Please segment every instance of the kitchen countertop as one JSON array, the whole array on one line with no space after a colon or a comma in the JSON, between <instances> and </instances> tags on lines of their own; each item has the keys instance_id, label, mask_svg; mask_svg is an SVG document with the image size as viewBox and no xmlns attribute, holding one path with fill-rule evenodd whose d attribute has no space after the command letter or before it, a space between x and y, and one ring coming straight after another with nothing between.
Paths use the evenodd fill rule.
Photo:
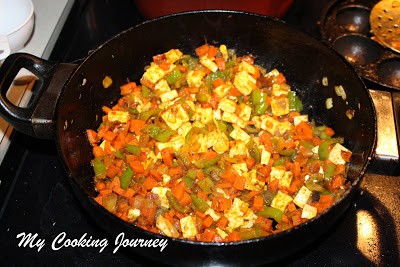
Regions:
<instances>
[{"instance_id":1,"label":"kitchen countertop","mask_svg":"<svg viewBox=\"0 0 400 267\"><path fill-rule=\"evenodd\" d=\"M32 0L34 7L34 13L35 19L34 28L31 36L24 48L18 52L28 53L45 59L48 59L71 8L75 0L59 0L55 1L51 0ZM24 82L22 82L15 84L9 89L8 96L11 102L20 106L26 106L31 96L31 90L35 81L35 76L23 68L16 79ZM0 118L0 165L6 153L10 143L10 137L13 129L4 119Z\"/></svg>"}]
</instances>

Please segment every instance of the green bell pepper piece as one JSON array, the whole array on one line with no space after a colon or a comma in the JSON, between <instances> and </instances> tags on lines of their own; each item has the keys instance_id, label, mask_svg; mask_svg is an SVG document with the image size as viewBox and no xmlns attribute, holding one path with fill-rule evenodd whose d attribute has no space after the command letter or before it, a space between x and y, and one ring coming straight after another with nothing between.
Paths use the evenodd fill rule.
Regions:
<instances>
[{"instance_id":1,"label":"green bell pepper piece","mask_svg":"<svg viewBox=\"0 0 400 267\"><path fill-rule=\"evenodd\" d=\"M289 110L292 111L301 112L303 108L303 105L301 101L298 96L297 96L295 91L291 91L288 93L289 105Z\"/></svg>"},{"instance_id":2,"label":"green bell pepper piece","mask_svg":"<svg viewBox=\"0 0 400 267\"><path fill-rule=\"evenodd\" d=\"M212 192L215 187L215 186L212 180L208 177L207 177L203 179L198 181L197 184L204 192L208 193L212 193Z\"/></svg>"},{"instance_id":3,"label":"green bell pepper piece","mask_svg":"<svg viewBox=\"0 0 400 267\"><path fill-rule=\"evenodd\" d=\"M210 208L209 204L202 199L196 195L192 193L190 196L192 200L192 202L196 208L197 209L202 212L205 212Z\"/></svg>"},{"instance_id":4,"label":"green bell pepper piece","mask_svg":"<svg viewBox=\"0 0 400 267\"><path fill-rule=\"evenodd\" d=\"M166 80L170 85L175 83L176 82L182 77L182 73L180 72L178 68L174 68L176 69L173 69L169 75L167 75Z\"/></svg>"},{"instance_id":5,"label":"green bell pepper piece","mask_svg":"<svg viewBox=\"0 0 400 267\"><path fill-rule=\"evenodd\" d=\"M128 166L124 172L122 174L120 178L120 185L122 189L127 189L128 186L133 176L134 172L129 166Z\"/></svg>"},{"instance_id":6,"label":"green bell pepper piece","mask_svg":"<svg viewBox=\"0 0 400 267\"><path fill-rule=\"evenodd\" d=\"M325 172L324 170L324 175L325 179L329 179L333 176L336 166L335 164L330 162L327 166Z\"/></svg>"},{"instance_id":7,"label":"green bell pepper piece","mask_svg":"<svg viewBox=\"0 0 400 267\"><path fill-rule=\"evenodd\" d=\"M331 139L327 139L319 145L318 150L319 159L324 160L328 159L329 155L329 149L330 145L334 144L335 143L341 143L343 142L343 138L329 138Z\"/></svg>"},{"instance_id":8,"label":"green bell pepper piece","mask_svg":"<svg viewBox=\"0 0 400 267\"><path fill-rule=\"evenodd\" d=\"M141 152L141 148L140 147L135 145L128 144L125 146L125 150L128 152L137 156L139 156Z\"/></svg>"},{"instance_id":9,"label":"green bell pepper piece","mask_svg":"<svg viewBox=\"0 0 400 267\"><path fill-rule=\"evenodd\" d=\"M217 155L215 158L211 159L203 159L195 162L194 165L198 168L202 169L213 165L219 161L221 157L221 155Z\"/></svg>"},{"instance_id":10,"label":"green bell pepper piece","mask_svg":"<svg viewBox=\"0 0 400 267\"><path fill-rule=\"evenodd\" d=\"M150 118L158 115L161 111L161 109L149 109L151 110L144 111L141 113L140 114L138 119L141 120L146 121Z\"/></svg>"},{"instance_id":11,"label":"green bell pepper piece","mask_svg":"<svg viewBox=\"0 0 400 267\"><path fill-rule=\"evenodd\" d=\"M271 218L275 220L278 224L279 223L282 221L283 212L280 210L276 208L270 207L264 207L262 211L257 212L257 215L267 218Z\"/></svg>"},{"instance_id":12,"label":"green bell pepper piece","mask_svg":"<svg viewBox=\"0 0 400 267\"><path fill-rule=\"evenodd\" d=\"M94 169L96 179L97 178L105 178L106 176L107 169L101 158L96 158L92 160L93 169Z\"/></svg>"},{"instance_id":13,"label":"green bell pepper piece","mask_svg":"<svg viewBox=\"0 0 400 267\"><path fill-rule=\"evenodd\" d=\"M178 212L185 213L189 212L189 207L187 206L182 206L176 198L175 198L170 190L169 189L166 193L166 196L171 207L178 211Z\"/></svg>"}]
</instances>

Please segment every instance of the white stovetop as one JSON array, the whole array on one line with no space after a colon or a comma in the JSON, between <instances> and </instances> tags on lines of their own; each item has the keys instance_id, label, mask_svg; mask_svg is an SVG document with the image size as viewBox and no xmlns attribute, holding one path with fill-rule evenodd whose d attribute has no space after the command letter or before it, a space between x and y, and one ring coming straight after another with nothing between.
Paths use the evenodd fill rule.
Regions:
<instances>
[{"instance_id":1,"label":"white stovetop","mask_svg":"<svg viewBox=\"0 0 400 267\"><path fill-rule=\"evenodd\" d=\"M24 48L19 51L31 54L44 59L48 59L68 14L72 7L74 0L32 0L34 6L35 20L35 24L32 36ZM22 85L12 85L7 94L9 100L21 106L25 106L30 98L31 94L30 90L34 84L35 78L31 73L25 70L21 70L16 79L22 79L27 82ZM11 126L9 126L0 116L0 165L4 157L9 146L10 142L9 138L13 130Z\"/></svg>"}]
</instances>

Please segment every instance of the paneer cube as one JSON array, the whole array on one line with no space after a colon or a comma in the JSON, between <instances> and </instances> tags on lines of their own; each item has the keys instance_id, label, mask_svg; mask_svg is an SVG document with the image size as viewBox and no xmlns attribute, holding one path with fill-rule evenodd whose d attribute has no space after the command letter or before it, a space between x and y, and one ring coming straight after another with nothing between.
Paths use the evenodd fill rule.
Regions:
<instances>
[{"instance_id":1,"label":"paneer cube","mask_svg":"<svg viewBox=\"0 0 400 267\"><path fill-rule=\"evenodd\" d=\"M240 71L235 75L234 80L234 86L244 95L249 95L253 90L257 88L256 84L256 80L247 72L243 70L244 71Z\"/></svg>"},{"instance_id":2,"label":"paneer cube","mask_svg":"<svg viewBox=\"0 0 400 267\"><path fill-rule=\"evenodd\" d=\"M227 112L223 112L221 120L226 122L233 123L233 124L237 123L239 119L237 115L233 113Z\"/></svg>"},{"instance_id":3,"label":"paneer cube","mask_svg":"<svg viewBox=\"0 0 400 267\"><path fill-rule=\"evenodd\" d=\"M271 153L265 149L264 145L259 145L258 147L261 152L261 164L266 165L268 165L269 161L271 157Z\"/></svg>"},{"instance_id":4,"label":"paneer cube","mask_svg":"<svg viewBox=\"0 0 400 267\"><path fill-rule=\"evenodd\" d=\"M215 229L217 230L217 234L223 239L225 239L228 235L227 233L218 227Z\"/></svg>"},{"instance_id":5,"label":"paneer cube","mask_svg":"<svg viewBox=\"0 0 400 267\"><path fill-rule=\"evenodd\" d=\"M156 144L155 144L158 150L161 151L165 148L169 148L170 147L174 149L176 151L180 149L184 144L185 146L185 139L183 136L179 135L176 135L172 137L171 138L168 142L161 143L163 142L156 142Z\"/></svg>"},{"instance_id":6,"label":"paneer cube","mask_svg":"<svg viewBox=\"0 0 400 267\"><path fill-rule=\"evenodd\" d=\"M213 88L214 93L215 93L220 97L222 98L226 96L232 87L232 84L229 82L225 82L227 83L224 83L220 85L214 89Z\"/></svg>"},{"instance_id":7,"label":"paneer cube","mask_svg":"<svg viewBox=\"0 0 400 267\"><path fill-rule=\"evenodd\" d=\"M283 211L285 210L287 205L293 201L293 199L291 196L280 191L278 191L271 203L271 207L273 207Z\"/></svg>"},{"instance_id":8,"label":"paneer cube","mask_svg":"<svg viewBox=\"0 0 400 267\"><path fill-rule=\"evenodd\" d=\"M245 185L245 189L250 190L259 191L263 189L265 185L265 182L261 181L258 179L257 178L257 171L254 169L253 169L249 172L248 172L244 175L246 178Z\"/></svg>"},{"instance_id":9,"label":"paneer cube","mask_svg":"<svg viewBox=\"0 0 400 267\"><path fill-rule=\"evenodd\" d=\"M343 151L351 153L351 151L342 145L338 143L336 143L332 149L329 154L329 158L328 158L332 163L337 165L342 164L346 164L346 162L343 158L341 154L342 152Z\"/></svg>"},{"instance_id":10,"label":"paneer cube","mask_svg":"<svg viewBox=\"0 0 400 267\"><path fill-rule=\"evenodd\" d=\"M173 100L178 97L178 93L177 90L173 90L166 92L161 95L160 94L160 98L163 103Z\"/></svg>"},{"instance_id":11,"label":"paneer cube","mask_svg":"<svg viewBox=\"0 0 400 267\"><path fill-rule=\"evenodd\" d=\"M170 91L171 91L170 87L168 83L165 79L162 79L156 83L154 89L155 92L159 95L161 95Z\"/></svg>"},{"instance_id":12,"label":"paneer cube","mask_svg":"<svg viewBox=\"0 0 400 267\"><path fill-rule=\"evenodd\" d=\"M147 71L143 74L142 79L144 79L148 81L153 84L155 84L166 75L165 71L159 67L156 63L152 62L150 65L150 67L145 70Z\"/></svg>"},{"instance_id":13,"label":"paneer cube","mask_svg":"<svg viewBox=\"0 0 400 267\"><path fill-rule=\"evenodd\" d=\"M271 117L266 115L262 115L261 117L260 115L261 123L260 128L269 132L270 134L275 135L278 129L280 122L276 120Z\"/></svg>"},{"instance_id":14,"label":"paneer cube","mask_svg":"<svg viewBox=\"0 0 400 267\"><path fill-rule=\"evenodd\" d=\"M250 140L251 138L249 134L248 134L238 126L234 124L233 123L233 128L234 128L230 134L231 137L236 140L240 140L244 142L246 145Z\"/></svg>"},{"instance_id":15,"label":"paneer cube","mask_svg":"<svg viewBox=\"0 0 400 267\"><path fill-rule=\"evenodd\" d=\"M243 61L238 64L238 71L245 71L250 74L255 74L257 71L255 66L248 63L249 62Z\"/></svg>"},{"instance_id":16,"label":"paneer cube","mask_svg":"<svg viewBox=\"0 0 400 267\"><path fill-rule=\"evenodd\" d=\"M212 122L213 118L212 116L213 114L213 109L211 108L204 108L196 107L194 111L194 115L191 118L191 120L199 121L204 124L208 124Z\"/></svg>"},{"instance_id":17,"label":"paneer cube","mask_svg":"<svg viewBox=\"0 0 400 267\"><path fill-rule=\"evenodd\" d=\"M199 62L204 66L210 70L210 71L215 72L218 70L218 67L216 63L211 59L207 57L207 55L201 57L200 58Z\"/></svg>"},{"instance_id":18,"label":"paneer cube","mask_svg":"<svg viewBox=\"0 0 400 267\"><path fill-rule=\"evenodd\" d=\"M240 119L246 122L250 120L252 109L252 108L244 103L242 103L236 107L236 113Z\"/></svg>"},{"instance_id":19,"label":"paneer cube","mask_svg":"<svg viewBox=\"0 0 400 267\"><path fill-rule=\"evenodd\" d=\"M161 187L153 187L151 191L152 193L157 195L161 202L161 206L166 207L164 208L168 208L170 207L169 202L166 196L166 193L170 190L169 188Z\"/></svg>"},{"instance_id":20,"label":"paneer cube","mask_svg":"<svg viewBox=\"0 0 400 267\"><path fill-rule=\"evenodd\" d=\"M182 126L178 128L178 134L182 136L182 137L186 137L187 133L192 129L192 124L189 122L185 122L185 123L181 125Z\"/></svg>"},{"instance_id":21,"label":"paneer cube","mask_svg":"<svg viewBox=\"0 0 400 267\"><path fill-rule=\"evenodd\" d=\"M278 116L280 116L288 114L290 112L289 105L289 101L288 97L273 97L271 101L271 107L273 115Z\"/></svg>"},{"instance_id":22,"label":"paneer cube","mask_svg":"<svg viewBox=\"0 0 400 267\"><path fill-rule=\"evenodd\" d=\"M182 57L183 53L178 49L172 49L167 52L163 54L166 56L166 57L169 63L173 64L174 63Z\"/></svg>"},{"instance_id":23,"label":"paneer cube","mask_svg":"<svg viewBox=\"0 0 400 267\"><path fill-rule=\"evenodd\" d=\"M296 127L299 123L304 122L308 122L308 115L301 115L293 117L293 122Z\"/></svg>"},{"instance_id":24,"label":"paneer cube","mask_svg":"<svg viewBox=\"0 0 400 267\"><path fill-rule=\"evenodd\" d=\"M302 186L296 195L293 201L298 207L303 208L305 204L307 204L308 201L312 194L312 191L307 188L308 187Z\"/></svg>"},{"instance_id":25,"label":"paneer cube","mask_svg":"<svg viewBox=\"0 0 400 267\"><path fill-rule=\"evenodd\" d=\"M196 222L196 218L193 216L187 216L180 219L180 227L184 238L191 238L195 237L197 233Z\"/></svg>"},{"instance_id":26,"label":"paneer cube","mask_svg":"<svg viewBox=\"0 0 400 267\"><path fill-rule=\"evenodd\" d=\"M215 144L213 146L213 150L218 153L221 154L229 150L229 140L227 136L225 134L221 133L219 137L219 141Z\"/></svg>"},{"instance_id":27,"label":"paneer cube","mask_svg":"<svg viewBox=\"0 0 400 267\"><path fill-rule=\"evenodd\" d=\"M134 221L139 217L141 213L139 209L129 209L128 212L127 217L130 222L133 222Z\"/></svg>"},{"instance_id":28,"label":"paneer cube","mask_svg":"<svg viewBox=\"0 0 400 267\"><path fill-rule=\"evenodd\" d=\"M247 173L248 170L247 165L244 161L243 163L238 163L232 164L232 168L241 176L245 174L243 173Z\"/></svg>"},{"instance_id":29,"label":"paneer cube","mask_svg":"<svg viewBox=\"0 0 400 267\"><path fill-rule=\"evenodd\" d=\"M288 94L290 90L290 86L286 84L281 84L283 85L277 84L273 84L272 89L272 96L288 95Z\"/></svg>"},{"instance_id":30,"label":"paneer cube","mask_svg":"<svg viewBox=\"0 0 400 267\"><path fill-rule=\"evenodd\" d=\"M236 139L235 144L230 150L229 153L229 157L232 158L237 155L247 155L247 148L245 143L241 140L237 140Z\"/></svg>"},{"instance_id":31,"label":"paneer cube","mask_svg":"<svg viewBox=\"0 0 400 267\"><path fill-rule=\"evenodd\" d=\"M165 123L173 130L176 130L184 123L189 121L189 116L188 114L180 104L171 107L167 110L162 113L161 116Z\"/></svg>"},{"instance_id":32,"label":"paneer cube","mask_svg":"<svg viewBox=\"0 0 400 267\"><path fill-rule=\"evenodd\" d=\"M108 121L116 121L121 123L125 123L129 120L130 116L129 117L129 112L125 111L124 111L110 110L107 115Z\"/></svg>"},{"instance_id":33,"label":"paneer cube","mask_svg":"<svg viewBox=\"0 0 400 267\"><path fill-rule=\"evenodd\" d=\"M206 74L204 71L200 70L190 70L187 74L186 78L188 83L189 87L196 87L196 88L200 87L203 81L203 79Z\"/></svg>"},{"instance_id":34,"label":"paneer cube","mask_svg":"<svg viewBox=\"0 0 400 267\"><path fill-rule=\"evenodd\" d=\"M311 219L315 217L317 214L317 208L313 206L306 204L305 204L302 211L301 218Z\"/></svg>"},{"instance_id":35,"label":"paneer cube","mask_svg":"<svg viewBox=\"0 0 400 267\"><path fill-rule=\"evenodd\" d=\"M210 208L206 210L205 213L207 215L208 215L212 217L214 221L218 221L221 217L221 215L214 210Z\"/></svg>"},{"instance_id":36,"label":"paneer cube","mask_svg":"<svg viewBox=\"0 0 400 267\"><path fill-rule=\"evenodd\" d=\"M219 109L226 112L233 113L235 112L236 108L236 102L232 100L226 98L222 98L219 103L218 105L218 109Z\"/></svg>"},{"instance_id":37,"label":"paneer cube","mask_svg":"<svg viewBox=\"0 0 400 267\"><path fill-rule=\"evenodd\" d=\"M284 121L285 122L280 122L278 126L278 132L282 135L287 132L291 130L292 128L292 124L290 122Z\"/></svg>"},{"instance_id":38,"label":"paneer cube","mask_svg":"<svg viewBox=\"0 0 400 267\"><path fill-rule=\"evenodd\" d=\"M235 229L242 226L244 223L244 216L248 209L249 204L243 201L238 198L234 198L231 208L225 213L225 217L229 218L228 219L228 224L226 228L227 232L231 232Z\"/></svg>"}]
</instances>

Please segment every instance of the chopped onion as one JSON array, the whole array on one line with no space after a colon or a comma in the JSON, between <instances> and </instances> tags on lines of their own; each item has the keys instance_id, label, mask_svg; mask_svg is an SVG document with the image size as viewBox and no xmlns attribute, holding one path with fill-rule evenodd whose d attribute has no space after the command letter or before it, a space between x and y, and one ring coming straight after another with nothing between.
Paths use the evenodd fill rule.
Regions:
<instances>
[{"instance_id":1,"label":"chopped onion","mask_svg":"<svg viewBox=\"0 0 400 267\"><path fill-rule=\"evenodd\" d=\"M346 115L350 120L354 117L355 111L354 109L349 109L347 110L346 111Z\"/></svg>"},{"instance_id":2,"label":"chopped onion","mask_svg":"<svg viewBox=\"0 0 400 267\"><path fill-rule=\"evenodd\" d=\"M322 79L322 85L324 86L328 86L328 79L325 75Z\"/></svg>"},{"instance_id":3,"label":"chopped onion","mask_svg":"<svg viewBox=\"0 0 400 267\"><path fill-rule=\"evenodd\" d=\"M327 109L331 109L333 106L333 102L332 98L327 98L325 102L325 105Z\"/></svg>"},{"instance_id":4,"label":"chopped onion","mask_svg":"<svg viewBox=\"0 0 400 267\"><path fill-rule=\"evenodd\" d=\"M341 97L342 97L343 101L344 100L347 98L346 93L342 85L338 85L340 86L335 86L334 88L337 95Z\"/></svg>"}]
</instances>

